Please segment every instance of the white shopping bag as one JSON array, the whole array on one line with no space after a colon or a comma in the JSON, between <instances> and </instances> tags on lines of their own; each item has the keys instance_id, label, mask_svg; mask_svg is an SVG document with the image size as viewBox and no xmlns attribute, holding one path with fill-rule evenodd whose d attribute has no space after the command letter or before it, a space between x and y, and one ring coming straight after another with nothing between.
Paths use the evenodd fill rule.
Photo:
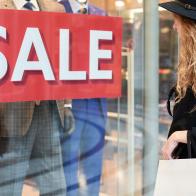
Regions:
<instances>
[{"instance_id":1,"label":"white shopping bag","mask_svg":"<svg viewBox=\"0 0 196 196\"><path fill-rule=\"evenodd\" d=\"M154 194L154 196L196 196L196 159L176 159L174 160L163 160L159 161L159 165L156 182Z\"/></svg>"}]
</instances>

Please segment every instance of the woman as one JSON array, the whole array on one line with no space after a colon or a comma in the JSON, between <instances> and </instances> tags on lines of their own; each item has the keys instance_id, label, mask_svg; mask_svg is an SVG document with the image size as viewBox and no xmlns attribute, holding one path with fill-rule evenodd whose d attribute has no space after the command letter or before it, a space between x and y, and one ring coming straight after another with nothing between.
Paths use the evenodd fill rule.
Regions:
<instances>
[{"instance_id":1,"label":"woman","mask_svg":"<svg viewBox=\"0 0 196 196\"><path fill-rule=\"evenodd\" d=\"M177 32L179 36L179 62L177 72L177 80L175 88L173 90L175 94L175 105L173 111L173 120L168 135L168 139L162 149L163 159L184 158L196 158L196 0L176 0L174 1L160 4L160 6L174 13L174 23L173 27Z\"/></svg>"}]
</instances>

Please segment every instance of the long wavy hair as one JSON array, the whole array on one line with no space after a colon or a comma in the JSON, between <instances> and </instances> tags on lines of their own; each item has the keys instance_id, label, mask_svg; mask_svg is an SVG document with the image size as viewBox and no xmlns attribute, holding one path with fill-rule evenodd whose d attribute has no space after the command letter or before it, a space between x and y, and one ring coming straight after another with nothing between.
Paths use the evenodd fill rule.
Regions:
<instances>
[{"instance_id":1,"label":"long wavy hair","mask_svg":"<svg viewBox=\"0 0 196 196\"><path fill-rule=\"evenodd\" d=\"M179 49L179 63L177 69L177 83L176 87L177 95L176 99L178 103L181 99L183 99L186 94L187 89L190 88L192 89L194 95L196 96L196 21L194 21L185 17L181 16L175 14L174 17L177 19L181 26L180 31L180 35L179 40L180 44Z\"/></svg>"}]
</instances>

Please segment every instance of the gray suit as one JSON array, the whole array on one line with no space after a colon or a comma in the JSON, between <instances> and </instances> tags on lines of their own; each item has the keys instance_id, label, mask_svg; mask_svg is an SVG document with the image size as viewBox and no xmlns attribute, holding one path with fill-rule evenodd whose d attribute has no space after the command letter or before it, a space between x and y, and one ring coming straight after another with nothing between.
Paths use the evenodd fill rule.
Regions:
<instances>
[{"instance_id":1,"label":"gray suit","mask_svg":"<svg viewBox=\"0 0 196 196\"><path fill-rule=\"evenodd\" d=\"M40 105L36 105L35 101L29 102L7 103L0 103L0 178L0 196L21 196L21 193L24 180L28 173L30 178L34 179L36 182L40 191L40 195L45 194L52 196L61 195L65 196L65 188L66 190L65 180L63 172L60 142L59 131L63 129L66 131L65 124L66 116L70 114L70 109L64 108L64 104L68 102L68 100L63 100L59 101L41 101ZM59 4L52 1L52 7L46 6L46 0L42 0L38 2L41 10L54 11L53 8L57 11L61 11ZM10 0L0 0L0 9L16 9L14 3ZM73 129L68 129L69 131Z\"/></svg>"},{"instance_id":2,"label":"gray suit","mask_svg":"<svg viewBox=\"0 0 196 196\"><path fill-rule=\"evenodd\" d=\"M16 103L0 103L0 137L6 137L23 136L26 134L30 126L32 119L35 106L35 102L20 102ZM50 0L50 2L47 1L49 0L39 0L38 3L40 7L41 10L46 11L62 11L64 7L60 5L54 1ZM65 108L64 105L65 104L70 102L70 100L63 100L59 101L56 101L58 108L58 110L61 121L62 126L64 127L64 119L66 115L70 116L71 115L72 116L69 109ZM1 0L0 3L0 9L16 9L15 5L14 5L13 1L9 0ZM71 128L64 131L69 131L67 132L74 130ZM47 4L50 3L50 5Z\"/></svg>"},{"instance_id":3,"label":"gray suit","mask_svg":"<svg viewBox=\"0 0 196 196\"><path fill-rule=\"evenodd\" d=\"M35 106L35 102L19 102L15 103L0 103L0 137L11 137L22 136L26 135L30 127L33 116ZM61 124L64 128L64 122L65 114L71 111L70 110L65 108L64 109L64 104L68 102L66 100L64 101L56 101L60 118L61 122ZM72 130L70 129L69 129L70 132ZM64 130L67 131L69 131L68 130Z\"/></svg>"}]
</instances>

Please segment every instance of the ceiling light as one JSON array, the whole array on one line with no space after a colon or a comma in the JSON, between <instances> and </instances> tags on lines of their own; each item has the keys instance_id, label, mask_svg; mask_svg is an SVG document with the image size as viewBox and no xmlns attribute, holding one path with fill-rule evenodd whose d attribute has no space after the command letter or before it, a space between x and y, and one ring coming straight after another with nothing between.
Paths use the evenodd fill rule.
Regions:
<instances>
[{"instance_id":1,"label":"ceiling light","mask_svg":"<svg viewBox=\"0 0 196 196\"><path fill-rule=\"evenodd\" d=\"M136 1L140 4L143 3L143 0L138 0Z\"/></svg>"},{"instance_id":2,"label":"ceiling light","mask_svg":"<svg viewBox=\"0 0 196 196\"><path fill-rule=\"evenodd\" d=\"M125 6L125 2L122 0L117 0L115 1L115 5L117 8L121 8Z\"/></svg>"},{"instance_id":3,"label":"ceiling light","mask_svg":"<svg viewBox=\"0 0 196 196\"><path fill-rule=\"evenodd\" d=\"M169 32L170 31L169 27L164 27L162 28L161 29L161 33L165 34Z\"/></svg>"}]
</instances>

